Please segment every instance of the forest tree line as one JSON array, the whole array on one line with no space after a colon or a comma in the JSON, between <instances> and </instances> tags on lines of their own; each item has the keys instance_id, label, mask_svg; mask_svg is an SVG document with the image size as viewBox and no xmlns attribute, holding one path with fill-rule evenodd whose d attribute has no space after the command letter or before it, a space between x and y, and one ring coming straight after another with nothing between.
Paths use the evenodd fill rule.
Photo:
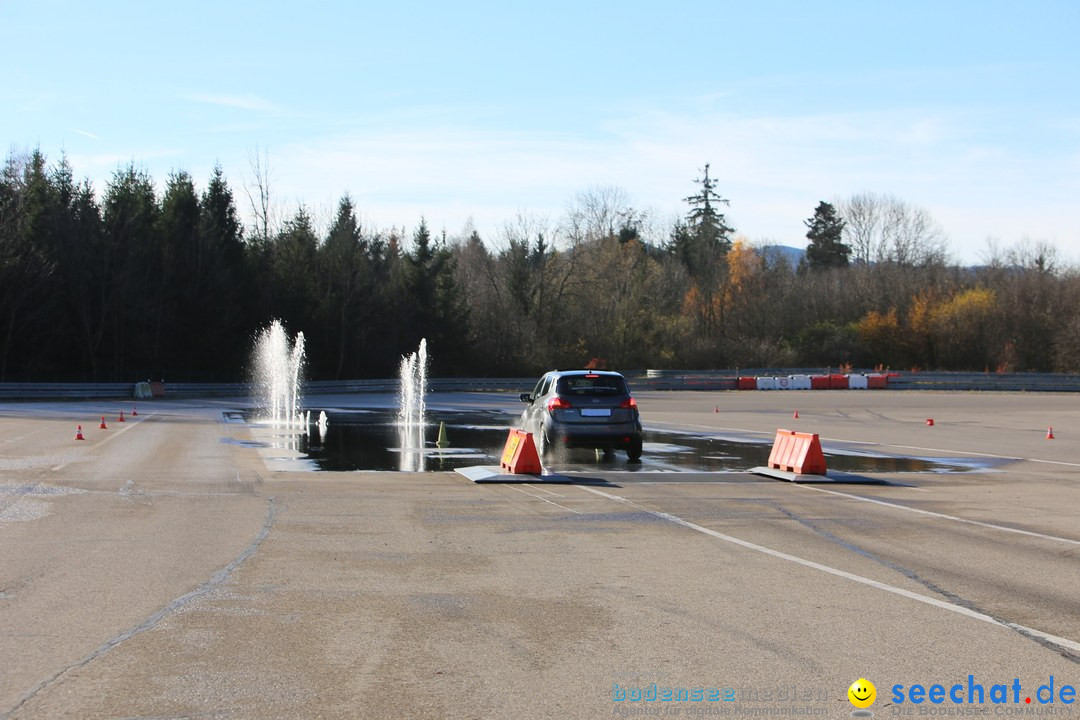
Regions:
<instances>
[{"instance_id":1,"label":"forest tree line","mask_svg":"<svg viewBox=\"0 0 1080 720\"><path fill-rule=\"evenodd\" d=\"M977 269L950 264L943 232L925 211L892 197L866 193L807 209L805 258L793 264L768 245L755 247L728 225L723 199L706 165L685 199L686 214L667 224L632 206L618 188L596 188L578 194L556 222L523 215L508 221L498 237L483 238L471 228L454 237L432 232L423 219L413 230L361 228L352 199L342 197L331 219L319 224L303 206L279 223L271 222L270 191L263 173L244 191L254 220L244 228L237 207L239 199L218 166L201 190L186 171L172 172L160 193L151 177L133 165L118 169L100 194L87 180L77 181L65 157L51 164L40 151L8 155L0 182L0 381L136 381L231 381L244 379L255 334L275 317L306 338L310 379L393 377L401 356L427 337L435 375L528 376L556 367L662 368L873 367L992 371L1080 371L1080 275L1059 265L1053 246L1028 242L989 251Z\"/></svg>"}]
</instances>

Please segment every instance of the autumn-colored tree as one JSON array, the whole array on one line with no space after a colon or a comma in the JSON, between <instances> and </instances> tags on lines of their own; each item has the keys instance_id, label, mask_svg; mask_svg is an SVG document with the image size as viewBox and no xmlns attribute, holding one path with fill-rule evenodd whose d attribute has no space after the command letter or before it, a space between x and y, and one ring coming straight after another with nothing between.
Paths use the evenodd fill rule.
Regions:
<instances>
[{"instance_id":1,"label":"autumn-colored tree","mask_svg":"<svg viewBox=\"0 0 1080 720\"><path fill-rule=\"evenodd\" d=\"M996 295L992 290L980 287L961 290L946 302L931 309L930 325L938 352L938 362L949 368L973 370L996 367L998 360L997 353L1004 345L995 329L995 319L998 308Z\"/></svg>"},{"instance_id":2,"label":"autumn-colored tree","mask_svg":"<svg viewBox=\"0 0 1080 720\"><path fill-rule=\"evenodd\" d=\"M695 281L691 281L689 289L686 291L683 302L683 313L693 320L696 331L707 337L716 334L723 313L722 304L723 299L721 295L704 289Z\"/></svg>"},{"instance_id":3,"label":"autumn-colored tree","mask_svg":"<svg viewBox=\"0 0 1080 720\"><path fill-rule=\"evenodd\" d=\"M723 303L728 326L728 336L737 338L744 343L761 334L764 328L767 306L762 301L765 294L765 261L755 248L750 245L746 238L739 236L734 242L727 258L728 272L727 282L724 290Z\"/></svg>"},{"instance_id":4,"label":"autumn-colored tree","mask_svg":"<svg viewBox=\"0 0 1080 720\"><path fill-rule=\"evenodd\" d=\"M871 310L859 320L856 327L862 350L862 358L867 366L886 365L897 363L903 354L903 339L897 311L895 306L884 313Z\"/></svg>"},{"instance_id":5,"label":"autumn-colored tree","mask_svg":"<svg viewBox=\"0 0 1080 720\"><path fill-rule=\"evenodd\" d=\"M759 290L761 273L764 268L764 260L745 238L740 236L734 242L728 254L728 297L733 300L738 297Z\"/></svg>"},{"instance_id":6,"label":"autumn-colored tree","mask_svg":"<svg viewBox=\"0 0 1080 720\"><path fill-rule=\"evenodd\" d=\"M936 352L934 326L934 306L939 294L932 290L924 290L913 297L907 317L907 343L909 352L915 366L930 368L936 367Z\"/></svg>"}]
</instances>

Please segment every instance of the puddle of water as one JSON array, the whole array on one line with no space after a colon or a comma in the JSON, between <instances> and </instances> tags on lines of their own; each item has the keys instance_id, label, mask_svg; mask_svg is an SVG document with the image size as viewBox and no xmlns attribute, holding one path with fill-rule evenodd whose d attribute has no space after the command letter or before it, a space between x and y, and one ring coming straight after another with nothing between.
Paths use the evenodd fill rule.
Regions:
<instances>
[{"instance_id":1,"label":"puddle of water","mask_svg":"<svg viewBox=\"0 0 1080 720\"><path fill-rule=\"evenodd\" d=\"M472 411L464 412L428 411L422 445L416 435L408 439L394 423L394 412L327 410L329 422L325 437L321 437L313 424L308 434L280 439L323 471L391 471L406 470L445 471L473 465L498 465L508 431L517 418L500 411ZM744 472L767 463L772 440L755 442L704 434L645 429L642 463L630 465L622 453L605 456L590 450L576 450L545 465L550 470L558 472L603 468L634 471L711 472ZM907 458L841 450L825 452L829 469L852 473L943 473L968 472L982 466L970 460ZM445 424L450 447L441 450L435 446L441 421ZM311 409L312 418L319 416L319 409Z\"/></svg>"}]
</instances>

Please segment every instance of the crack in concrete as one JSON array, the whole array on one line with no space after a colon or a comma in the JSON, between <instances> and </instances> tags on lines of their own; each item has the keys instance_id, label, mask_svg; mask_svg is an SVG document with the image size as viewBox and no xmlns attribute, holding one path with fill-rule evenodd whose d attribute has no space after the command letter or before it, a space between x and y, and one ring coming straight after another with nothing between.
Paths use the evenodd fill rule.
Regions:
<instances>
[{"instance_id":1,"label":"crack in concrete","mask_svg":"<svg viewBox=\"0 0 1080 720\"><path fill-rule=\"evenodd\" d=\"M216 572L212 577L197 588L177 598L154 613L141 623L109 640L93 651L74 663L62 668L25 692L11 709L0 714L0 720L6 720L44 690L58 681L69 672L83 667L109 652L131 638L155 627L168 615L191 601L215 589L227 580L236 569L252 556L269 534L277 512L276 498L272 496L268 500L267 516L260 530L250 544L235 558L228 564Z\"/></svg>"},{"instance_id":2,"label":"crack in concrete","mask_svg":"<svg viewBox=\"0 0 1080 720\"><path fill-rule=\"evenodd\" d=\"M767 502L774 509L828 540L846 549L903 575L945 598L950 602L991 618L1003 626L1008 627L1022 636L1058 653L1072 662L1080 664L1080 655L1046 638L1027 628L988 611L973 602L954 593L923 577L916 572L875 554L839 537L809 520L789 510L777 503Z\"/></svg>"}]
</instances>

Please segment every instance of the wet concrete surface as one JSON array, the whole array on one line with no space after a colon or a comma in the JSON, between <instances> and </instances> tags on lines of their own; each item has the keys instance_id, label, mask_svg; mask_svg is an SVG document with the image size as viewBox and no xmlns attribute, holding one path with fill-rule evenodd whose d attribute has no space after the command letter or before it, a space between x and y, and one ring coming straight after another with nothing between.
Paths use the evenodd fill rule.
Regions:
<instances>
[{"instance_id":1,"label":"wet concrete surface","mask_svg":"<svg viewBox=\"0 0 1080 720\"><path fill-rule=\"evenodd\" d=\"M1057 687L1080 684L1080 534L1076 520L1080 504L1080 403L1066 395L839 393L641 393L645 424L674 436L756 438L766 446L778 426L818 432L831 459L841 451L966 463L966 472L864 472L874 485L797 486L732 471L637 471L588 458L580 475L605 479L603 484L477 486L452 472L273 470L274 449L255 427L227 419L244 401L157 402L135 423L90 431L88 419L118 410L105 402L0 405L0 658L0 718L593 717L667 710L694 717L720 703L620 701L619 693L652 687L731 689L741 713L851 715L845 689L860 676L878 685L877 715L920 709L889 704L891 686L976 681L986 686L1019 680L1026 695L1053 677ZM458 393L432 399L433 410L514 414L516 398ZM390 406L391 398L320 397L318 406L348 411ZM83 423L87 441L72 440L75 423ZM667 464L671 452L648 455Z\"/></svg>"},{"instance_id":2,"label":"wet concrete surface","mask_svg":"<svg viewBox=\"0 0 1080 720\"><path fill-rule=\"evenodd\" d=\"M431 410L427 415L427 423L422 430L423 448L410 447L393 411L378 408L346 410L309 407L308 412L313 421L297 432L280 434L268 442L294 446L304 457L313 461L313 468L322 471L400 471L403 453L422 456L408 465L415 469L438 472L479 464L498 464L510 428L516 426L517 417L500 410ZM749 434L680 431L650 426L645 422L643 462L630 464L623 452L604 453L586 449L565 450L544 459L545 468L555 473L609 472L628 473L745 473L757 466L765 465L771 448L771 439ZM830 468L845 473L939 473L965 472L995 464L971 457L925 458L875 452L836 442L828 448L827 461ZM321 413L329 420L324 432L314 421ZM444 432L445 446L438 447L439 432Z\"/></svg>"}]
</instances>

